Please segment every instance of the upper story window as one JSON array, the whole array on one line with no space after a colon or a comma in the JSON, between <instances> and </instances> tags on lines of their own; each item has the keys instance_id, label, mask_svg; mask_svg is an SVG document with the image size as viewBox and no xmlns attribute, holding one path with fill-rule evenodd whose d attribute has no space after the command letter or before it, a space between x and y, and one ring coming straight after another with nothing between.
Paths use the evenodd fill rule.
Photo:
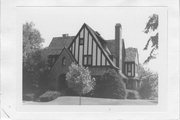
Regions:
<instances>
[{"instance_id":1,"label":"upper story window","mask_svg":"<svg viewBox=\"0 0 180 120\"><path fill-rule=\"evenodd\" d=\"M83 62L85 66L91 66L92 64L92 55L84 55L84 61Z\"/></svg>"},{"instance_id":2,"label":"upper story window","mask_svg":"<svg viewBox=\"0 0 180 120\"><path fill-rule=\"evenodd\" d=\"M84 38L82 38L80 37L79 41L79 45L83 45L84 43Z\"/></svg>"},{"instance_id":3,"label":"upper story window","mask_svg":"<svg viewBox=\"0 0 180 120\"><path fill-rule=\"evenodd\" d=\"M135 64L131 62L130 63L126 63L125 68L125 74L129 77L134 77L135 75Z\"/></svg>"},{"instance_id":4,"label":"upper story window","mask_svg":"<svg viewBox=\"0 0 180 120\"><path fill-rule=\"evenodd\" d=\"M62 59L62 65L66 65L66 58L64 56Z\"/></svg>"}]
</instances>

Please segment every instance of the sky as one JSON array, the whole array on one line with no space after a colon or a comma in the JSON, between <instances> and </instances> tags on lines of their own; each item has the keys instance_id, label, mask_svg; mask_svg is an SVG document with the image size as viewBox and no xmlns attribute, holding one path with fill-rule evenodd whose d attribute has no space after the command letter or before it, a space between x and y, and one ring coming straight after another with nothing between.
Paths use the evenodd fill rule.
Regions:
<instances>
[{"instance_id":1,"label":"sky","mask_svg":"<svg viewBox=\"0 0 180 120\"><path fill-rule=\"evenodd\" d=\"M98 31L105 40L114 39L115 35L115 24L119 22L122 26L122 37L125 41L125 47L134 47L138 49L139 55L139 60L141 64L142 64L149 54L150 51L142 51L150 35L154 34L159 31L153 32L149 34L145 34L143 31L148 20L148 17L155 13L161 15L162 11L161 8L155 7L24 7L19 9L20 20L22 24L27 22L31 22L31 21L35 24L35 28L40 31L42 37L45 41L43 45L44 47L48 46L51 41L53 37L59 37L66 33L71 36L75 36L83 24L84 23L88 24L92 28L96 31ZM146 66L155 71L157 70L157 60L153 60Z\"/></svg>"}]
</instances>

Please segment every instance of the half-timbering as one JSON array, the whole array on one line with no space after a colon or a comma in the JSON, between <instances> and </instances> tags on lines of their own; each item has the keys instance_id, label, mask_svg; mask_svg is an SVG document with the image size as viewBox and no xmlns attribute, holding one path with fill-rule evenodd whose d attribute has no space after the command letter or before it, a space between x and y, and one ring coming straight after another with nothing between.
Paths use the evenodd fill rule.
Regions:
<instances>
[{"instance_id":1,"label":"half-timbering","mask_svg":"<svg viewBox=\"0 0 180 120\"><path fill-rule=\"evenodd\" d=\"M96 31L95 31L90 27L86 24L84 23L80 29L76 36L69 36L65 34L61 37L55 37L51 42L48 48L48 61L49 65L51 68L50 74L50 78L52 82L51 86L55 88L55 89L59 89L60 86L58 84L59 79L64 79L59 77L67 73L68 67L72 62L75 62L79 64L84 66L88 66L90 70L92 75L102 75L106 69L110 69L108 68L114 69L120 73L124 80L128 89L136 89L139 87L138 72L139 59L138 58L138 52L136 48L127 48L126 50L125 46L124 39L122 39L122 29L121 24L116 24L115 29L115 39L111 40L106 40Z\"/></svg>"}]
</instances>

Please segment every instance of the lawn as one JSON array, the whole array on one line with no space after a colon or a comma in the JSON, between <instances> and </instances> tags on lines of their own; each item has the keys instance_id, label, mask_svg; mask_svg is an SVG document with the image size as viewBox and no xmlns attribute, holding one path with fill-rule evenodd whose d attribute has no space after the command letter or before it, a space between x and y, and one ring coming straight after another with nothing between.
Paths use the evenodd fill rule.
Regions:
<instances>
[{"instance_id":1,"label":"lawn","mask_svg":"<svg viewBox=\"0 0 180 120\"><path fill-rule=\"evenodd\" d=\"M113 99L99 98L85 97L81 97L81 105L156 105L157 103L157 101L151 100L132 99ZM56 99L49 102L41 102L25 101L23 102L25 106L26 105L79 105L79 97L69 96L63 96L56 98Z\"/></svg>"}]
</instances>

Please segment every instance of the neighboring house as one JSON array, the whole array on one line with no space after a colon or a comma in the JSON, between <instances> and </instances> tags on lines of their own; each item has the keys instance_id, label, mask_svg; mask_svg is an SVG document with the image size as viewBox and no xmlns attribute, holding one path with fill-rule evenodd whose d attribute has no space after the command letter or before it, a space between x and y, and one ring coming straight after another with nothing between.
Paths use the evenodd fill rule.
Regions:
<instances>
[{"instance_id":1,"label":"neighboring house","mask_svg":"<svg viewBox=\"0 0 180 120\"><path fill-rule=\"evenodd\" d=\"M123 39L122 38L122 31L121 24L116 24L115 29L115 39L113 40L106 40L96 31L95 31L90 27L86 24L84 23L79 31L76 36L67 36L69 35L64 33L62 37L54 37L51 42L49 46L47 51L48 57L48 62L51 68L49 78L51 82L50 81L50 86L55 89L61 89L66 86L65 81L65 75L68 71L68 67L70 66L72 62L75 62L86 67L88 67L91 72L91 75L96 76L104 75L102 74L108 69L115 69L122 77L126 85L127 90L128 89L138 89L140 83L138 79L138 64L139 66L138 50L135 48L129 48L125 49L125 44Z\"/></svg>"}]
</instances>

